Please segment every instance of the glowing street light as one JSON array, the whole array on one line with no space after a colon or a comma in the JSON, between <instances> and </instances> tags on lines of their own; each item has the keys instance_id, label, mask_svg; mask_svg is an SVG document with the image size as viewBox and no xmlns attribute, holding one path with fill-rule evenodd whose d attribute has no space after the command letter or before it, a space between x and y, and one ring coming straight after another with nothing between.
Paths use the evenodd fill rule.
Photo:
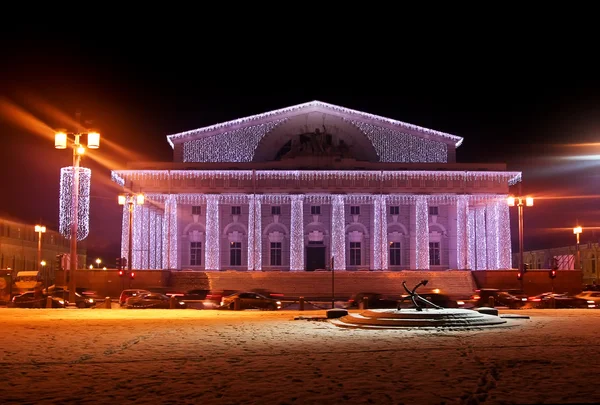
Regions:
<instances>
[{"instance_id":1,"label":"glowing street light","mask_svg":"<svg viewBox=\"0 0 600 405\"><path fill-rule=\"evenodd\" d=\"M139 205L143 205L145 202L145 197L143 194L131 195L128 194L124 195L118 195L118 201L119 205L128 205L129 217L128 247L128 256L127 261L128 271L131 275L132 267L132 239L133 229L132 231L133 223L133 208L135 204Z\"/></svg>"},{"instance_id":2,"label":"glowing street light","mask_svg":"<svg viewBox=\"0 0 600 405\"><path fill-rule=\"evenodd\" d=\"M100 268L100 265L102 261L100 258L97 258L95 261L97 265L98 268Z\"/></svg>"},{"instance_id":3,"label":"glowing street light","mask_svg":"<svg viewBox=\"0 0 600 405\"><path fill-rule=\"evenodd\" d=\"M582 232L582 228L581 226L577 226L573 228L573 232L576 236L576 263L575 268L576 270L580 270L581 265L580 264L580 251L579 247L580 243L580 236L579 236Z\"/></svg>"},{"instance_id":4,"label":"glowing street light","mask_svg":"<svg viewBox=\"0 0 600 405\"><path fill-rule=\"evenodd\" d=\"M41 225L35 225L35 230L38 234L38 241L37 256L37 260L38 266L42 263L41 253L42 233L46 233L46 227ZM37 269L39 272L39 267Z\"/></svg>"},{"instance_id":5,"label":"glowing street light","mask_svg":"<svg viewBox=\"0 0 600 405\"><path fill-rule=\"evenodd\" d=\"M70 276L69 285L69 306L76 308L76 286L75 273L77 266L77 236L78 220L79 186L79 169L81 157L84 155L86 149L80 142L81 136L87 136L87 144L88 148L93 149L99 148L100 140L100 134L96 132L92 131L88 133L73 133L57 132L55 135L55 149L66 149L68 145L68 137L73 137L72 143L73 155L73 172L72 207L70 241L70 267L69 272Z\"/></svg>"},{"instance_id":6,"label":"glowing street light","mask_svg":"<svg viewBox=\"0 0 600 405\"><path fill-rule=\"evenodd\" d=\"M519 235L519 273L521 281L524 273L524 267L523 250L524 252L523 243L523 207L524 205L529 207L534 205L534 201L533 197L515 197L511 196L507 198L507 204L510 206L518 206Z\"/></svg>"}]
</instances>

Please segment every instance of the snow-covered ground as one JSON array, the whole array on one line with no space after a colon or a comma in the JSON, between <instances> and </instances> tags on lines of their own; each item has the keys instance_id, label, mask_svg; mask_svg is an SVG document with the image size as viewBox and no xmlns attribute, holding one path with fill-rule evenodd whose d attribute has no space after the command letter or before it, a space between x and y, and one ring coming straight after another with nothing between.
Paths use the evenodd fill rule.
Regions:
<instances>
[{"instance_id":1,"label":"snow-covered ground","mask_svg":"<svg viewBox=\"0 0 600 405\"><path fill-rule=\"evenodd\" d=\"M600 310L537 310L500 312L530 315L531 319L513 320L510 328L459 331L439 330L363 330L339 328L326 321L294 320L296 316L324 315L326 311L249 311L86 309L18 309L0 308L1 331L0 336L0 403L163 404L324 404L350 403L399 404L547 404L600 403L600 344Z\"/></svg>"}]
</instances>

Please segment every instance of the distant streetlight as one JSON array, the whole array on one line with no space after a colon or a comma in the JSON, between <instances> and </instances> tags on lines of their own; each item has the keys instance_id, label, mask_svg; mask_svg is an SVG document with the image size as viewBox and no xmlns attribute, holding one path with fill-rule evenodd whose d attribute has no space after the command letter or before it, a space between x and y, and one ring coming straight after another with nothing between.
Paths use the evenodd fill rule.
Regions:
<instances>
[{"instance_id":1,"label":"distant streetlight","mask_svg":"<svg viewBox=\"0 0 600 405\"><path fill-rule=\"evenodd\" d=\"M97 258L95 261L97 265L98 268L100 268L100 265L102 261L100 258Z\"/></svg>"},{"instance_id":2,"label":"distant streetlight","mask_svg":"<svg viewBox=\"0 0 600 405\"><path fill-rule=\"evenodd\" d=\"M37 262L38 266L37 267L37 271L39 271L39 265L40 265L42 261L41 254L42 234L46 232L46 227L41 225L35 225L35 230L38 234L38 239L37 258Z\"/></svg>"},{"instance_id":3,"label":"distant streetlight","mask_svg":"<svg viewBox=\"0 0 600 405\"><path fill-rule=\"evenodd\" d=\"M67 149L69 135L73 137L72 145L73 153L73 166L72 207L71 224L70 247L70 267L69 271L70 275L69 290L69 306L76 308L76 286L75 273L77 266L77 240L79 189L79 171L80 161L86 149L80 142L81 136L87 136L87 146L90 150L99 148L100 138L100 134L94 131L86 133L73 133L57 132L55 135L55 149Z\"/></svg>"},{"instance_id":4,"label":"distant streetlight","mask_svg":"<svg viewBox=\"0 0 600 405\"><path fill-rule=\"evenodd\" d=\"M139 205L143 205L145 201L145 196L142 194L132 195L127 194L123 195L118 195L118 204L123 205L128 204L129 220L128 245L128 257L127 259L128 273L131 274L132 268L132 239L133 229L132 231L133 223L133 208L135 204Z\"/></svg>"},{"instance_id":5,"label":"distant streetlight","mask_svg":"<svg viewBox=\"0 0 600 405\"><path fill-rule=\"evenodd\" d=\"M519 276L522 281L525 269L523 255L524 250L523 245L523 238L524 234L523 223L523 206L534 206L534 201L533 197L515 197L511 196L507 198L507 202L509 206L518 206L519 235Z\"/></svg>"},{"instance_id":6,"label":"distant streetlight","mask_svg":"<svg viewBox=\"0 0 600 405\"><path fill-rule=\"evenodd\" d=\"M41 265L42 269L42 276L44 280L45 288L49 287L48 286L48 279L45 267L47 263L46 262L45 260L42 260L38 263Z\"/></svg>"},{"instance_id":7,"label":"distant streetlight","mask_svg":"<svg viewBox=\"0 0 600 405\"><path fill-rule=\"evenodd\" d=\"M580 251L579 247L580 243L580 236L579 236L582 232L582 228L581 226L577 226L573 228L573 232L576 236L576 263L575 267L576 271L581 269L580 256Z\"/></svg>"}]
</instances>

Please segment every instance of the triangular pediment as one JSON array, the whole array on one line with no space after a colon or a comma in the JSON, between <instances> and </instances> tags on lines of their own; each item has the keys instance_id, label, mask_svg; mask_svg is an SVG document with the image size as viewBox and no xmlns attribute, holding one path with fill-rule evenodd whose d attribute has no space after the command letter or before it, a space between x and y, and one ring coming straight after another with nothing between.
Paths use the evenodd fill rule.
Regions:
<instances>
[{"instance_id":1,"label":"triangular pediment","mask_svg":"<svg viewBox=\"0 0 600 405\"><path fill-rule=\"evenodd\" d=\"M168 135L167 139L173 148L175 143L179 143L215 134L253 126L269 126L268 124L280 121L298 115L314 112L336 115L351 121L356 121L366 124L376 125L393 130L400 130L430 138L436 138L444 142L454 144L456 148L462 143L463 138L458 136L380 116L315 100L309 102L267 112L233 120L184 132Z\"/></svg>"}]
</instances>

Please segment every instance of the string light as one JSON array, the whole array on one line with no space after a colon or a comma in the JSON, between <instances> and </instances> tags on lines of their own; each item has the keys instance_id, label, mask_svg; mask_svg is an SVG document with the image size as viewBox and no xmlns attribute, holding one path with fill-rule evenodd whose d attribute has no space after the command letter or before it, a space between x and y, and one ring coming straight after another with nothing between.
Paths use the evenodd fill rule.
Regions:
<instances>
[{"instance_id":1,"label":"string light","mask_svg":"<svg viewBox=\"0 0 600 405\"><path fill-rule=\"evenodd\" d=\"M303 196L299 195L293 195L291 198L291 207L290 254L290 270L295 271L300 270L304 270L304 235L303 212Z\"/></svg>"},{"instance_id":2,"label":"string light","mask_svg":"<svg viewBox=\"0 0 600 405\"><path fill-rule=\"evenodd\" d=\"M219 224L219 199L218 195L209 195L205 198L207 199L206 214L206 238L205 261L205 270L220 270L219 239L220 239Z\"/></svg>"},{"instance_id":3,"label":"string light","mask_svg":"<svg viewBox=\"0 0 600 405\"><path fill-rule=\"evenodd\" d=\"M345 235L345 203L344 196L340 195L332 195L332 211L331 230L332 234L331 238L332 244L332 255L334 258L334 270L346 270Z\"/></svg>"},{"instance_id":4,"label":"string light","mask_svg":"<svg viewBox=\"0 0 600 405\"><path fill-rule=\"evenodd\" d=\"M260 196L253 196L250 202L248 225L248 269L261 270L262 268L262 240L261 235L262 231L261 210L261 203Z\"/></svg>"},{"instance_id":5,"label":"string light","mask_svg":"<svg viewBox=\"0 0 600 405\"><path fill-rule=\"evenodd\" d=\"M499 212L498 216L499 236L499 256L498 269L508 269L512 268L512 254L511 241L510 218L509 206L506 203L507 196L500 196L501 201L498 202Z\"/></svg>"},{"instance_id":6,"label":"string light","mask_svg":"<svg viewBox=\"0 0 600 405\"><path fill-rule=\"evenodd\" d=\"M71 231L73 207L73 188L74 168L72 166L61 168L60 176L59 215L59 232L67 239L71 239ZM78 241L85 239L89 233L89 215L90 193L91 171L89 168L79 167L79 193L78 204L77 233L76 237Z\"/></svg>"},{"instance_id":7,"label":"string light","mask_svg":"<svg viewBox=\"0 0 600 405\"><path fill-rule=\"evenodd\" d=\"M204 134L211 134L216 131L223 130L228 130L238 126L258 123L260 121L270 119L281 119L285 117L310 111L319 111L323 112L336 113L343 116L348 119L360 119L377 122L381 124L402 130L409 130L412 132L422 133L431 136L446 139L455 143L455 147L459 147L463 141L462 137L457 136L446 133L425 128L380 116L359 111L315 100L313 101L263 113L210 126L167 136L167 140L173 149L174 147L174 140L178 142Z\"/></svg>"},{"instance_id":8,"label":"string light","mask_svg":"<svg viewBox=\"0 0 600 405\"><path fill-rule=\"evenodd\" d=\"M129 220L128 205L123 203L122 231L121 248L121 258L128 258L128 250Z\"/></svg>"},{"instance_id":9,"label":"string light","mask_svg":"<svg viewBox=\"0 0 600 405\"><path fill-rule=\"evenodd\" d=\"M467 218L468 220L468 196L460 195L457 200L457 269L464 269L468 268L467 261L468 252L467 251L468 239L467 235L468 229Z\"/></svg>"},{"instance_id":10,"label":"string light","mask_svg":"<svg viewBox=\"0 0 600 405\"><path fill-rule=\"evenodd\" d=\"M475 214L473 208L469 208L468 212L467 225L468 249L467 264L467 268L474 270L476 270L475 243Z\"/></svg>"},{"instance_id":11,"label":"string light","mask_svg":"<svg viewBox=\"0 0 600 405\"><path fill-rule=\"evenodd\" d=\"M360 121L350 120L348 121L365 134L375 148L381 162L435 162L446 163L448 156L448 148L446 143L425 138L421 138L410 134Z\"/></svg>"},{"instance_id":12,"label":"string light","mask_svg":"<svg viewBox=\"0 0 600 405\"><path fill-rule=\"evenodd\" d=\"M476 236L475 240L476 256L476 270L485 269L487 264L486 236L485 208L485 206L476 206L475 209L475 230Z\"/></svg>"},{"instance_id":13,"label":"string light","mask_svg":"<svg viewBox=\"0 0 600 405\"><path fill-rule=\"evenodd\" d=\"M148 228L149 232L148 251L149 249L148 255L149 259L148 268L151 269L157 269L156 262L156 257L155 252L157 245L156 225L157 217L155 209L149 209L149 219Z\"/></svg>"},{"instance_id":14,"label":"string light","mask_svg":"<svg viewBox=\"0 0 600 405\"><path fill-rule=\"evenodd\" d=\"M415 224L416 242L416 268L422 270L429 269L429 221L427 197L419 194L415 199L416 205L415 203L416 218Z\"/></svg>"},{"instance_id":15,"label":"string light","mask_svg":"<svg viewBox=\"0 0 600 405\"><path fill-rule=\"evenodd\" d=\"M225 132L207 136L183 143L183 162L250 162L253 160L255 151L259 143L267 133L271 132L276 127L285 121L285 119L278 120L258 125L240 128Z\"/></svg>"},{"instance_id":16,"label":"string light","mask_svg":"<svg viewBox=\"0 0 600 405\"><path fill-rule=\"evenodd\" d=\"M177 199L172 195L167 195L164 202L164 207L163 228L162 232L163 236L163 268L166 267L170 269L178 267L178 252L177 243L178 239L177 228Z\"/></svg>"},{"instance_id":17,"label":"string light","mask_svg":"<svg viewBox=\"0 0 600 405\"><path fill-rule=\"evenodd\" d=\"M486 269L499 269L499 248L498 219L499 221L498 214L499 213L498 200L487 204L485 209L486 211L485 221L486 233L487 257L487 264Z\"/></svg>"}]
</instances>

